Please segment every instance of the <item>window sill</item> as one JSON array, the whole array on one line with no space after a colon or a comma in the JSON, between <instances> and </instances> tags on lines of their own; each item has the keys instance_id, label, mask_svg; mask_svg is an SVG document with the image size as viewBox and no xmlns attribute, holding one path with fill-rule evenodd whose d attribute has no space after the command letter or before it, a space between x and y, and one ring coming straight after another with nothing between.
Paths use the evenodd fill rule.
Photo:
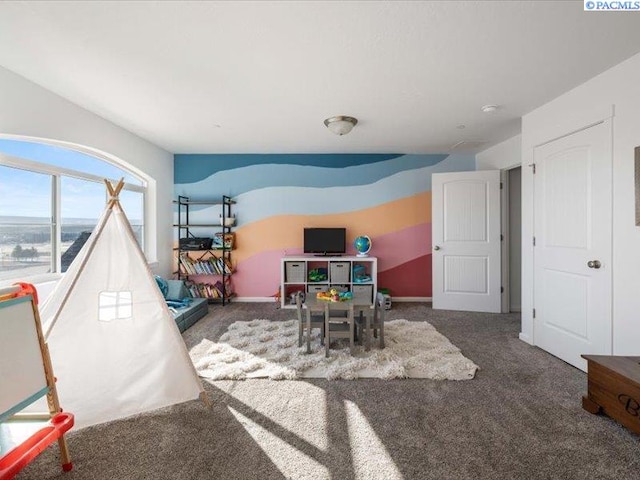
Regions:
<instances>
[{"instance_id":1,"label":"window sill","mask_svg":"<svg viewBox=\"0 0 640 480\"><path fill-rule=\"evenodd\" d=\"M55 282L62 278L62 274L56 273L49 273L45 274L42 274L24 277L20 277L12 279L8 279L0 281L0 286L9 286L19 282L24 282L34 284L40 284L50 282Z\"/></svg>"},{"instance_id":2,"label":"window sill","mask_svg":"<svg viewBox=\"0 0 640 480\"><path fill-rule=\"evenodd\" d=\"M36 285L51 282L56 282L62 278L65 274L55 273L45 273L47 274L42 274L25 277L19 277L12 279L0 280L0 287L10 286L16 283L20 282L24 282ZM147 262L150 269L154 272L159 266L159 261L153 261L151 262Z\"/></svg>"}]
</instances>

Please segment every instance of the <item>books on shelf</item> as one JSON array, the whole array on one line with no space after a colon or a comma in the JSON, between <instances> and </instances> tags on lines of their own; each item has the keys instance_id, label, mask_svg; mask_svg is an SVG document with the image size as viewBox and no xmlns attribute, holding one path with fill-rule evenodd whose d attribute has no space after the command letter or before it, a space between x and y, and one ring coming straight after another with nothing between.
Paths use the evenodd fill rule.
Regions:
<instances>
[{"instance_id":1,"label":"books on shelf","mask_svg":"<svg viewBox=\"0 0 640 480\"><path fill-rule=\"evenodd\" d=\"M224 274L229 275L233 272L233 269L230 260L226 258L212 256L205 259L195 260L191 258L186 254L181 254L179 264L180 262L182 272L191 275L220 275Z\"/></svg>"},{"instance_id":2,"label":"books on shelf","mask_svg":"<svg viewBox=\"0 0 640 480\"><path fill-rule=\"evenodd\" d=\"M235 233L221 233L219 232L214 234L212 248L215 249L222 249L231 250L234 248L235 240Z\"/></svg>"},{"instance_id":3,"label":"books on shelf","mask_svg":"<svg viewBox=\"0 0 640 480\"><path fill-rule=\"evenodd\" d=\"M223 295L227 298L231 297L233 293L229 280L224 283L222 281L218 281L213 284L205 283L186 282L185 284L192 297L197 298L222 299Z\"/></svg>"}]
</instances>

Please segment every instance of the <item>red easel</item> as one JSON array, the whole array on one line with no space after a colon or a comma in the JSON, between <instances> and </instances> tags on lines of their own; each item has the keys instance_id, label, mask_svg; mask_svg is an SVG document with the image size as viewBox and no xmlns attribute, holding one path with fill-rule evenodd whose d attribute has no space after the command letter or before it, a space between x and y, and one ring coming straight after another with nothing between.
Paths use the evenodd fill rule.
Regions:
<instances>
[{"instance_id":1,"label":"red easel","mask_svg":"<svg viewBox=\"0 0 640 480\"><path fill-rule=\"evenodd\" d=\"M15 422L40 420L46 422L34 433L6 452L0 451L0 480L10 480L39 454L55 441L59 443L61 464L64 471L71 471L72 465L64 434L74 425L74 416L70 413L63 413L58 399L49 351L43 335L37 304L37 292L33 285L21 283L9 288L0 290L0 332L4 327L11 332L18 331L24 327L23 333L35 332L41 356L42 373L32 368L24 372L24 376L42 375L43 388L39 388L20 399L11 397L11 382L0 376L0 391L4 391L7 397L0 405L0 423L4 422L8 426ZM44 414L22 413L23 409L46 394L49 412ZM0 358L0 362L17 369L13 376L21 379L21 366L30 362L11 361L14 359ZM34 360L30 358L32 367Z\"/></svg>"}]
</instances>

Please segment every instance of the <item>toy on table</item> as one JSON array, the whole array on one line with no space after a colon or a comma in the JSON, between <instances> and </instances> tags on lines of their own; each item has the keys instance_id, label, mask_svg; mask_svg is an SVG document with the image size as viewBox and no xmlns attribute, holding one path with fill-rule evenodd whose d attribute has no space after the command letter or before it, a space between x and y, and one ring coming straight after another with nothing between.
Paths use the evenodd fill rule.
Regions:
<instances>
[{"instance_id":1,"label":"toy on table","mask_svg":"<svg viewBox=\"0 0 640 480\"><path fill-rule=\"evenodd\" d=\"M317 292L317 299L320 300L335 302L345 301L352 300L353 296L352 292L338 292L338 289L333 288L328 291L324 292Z\"/></svg>"}]
</instances>

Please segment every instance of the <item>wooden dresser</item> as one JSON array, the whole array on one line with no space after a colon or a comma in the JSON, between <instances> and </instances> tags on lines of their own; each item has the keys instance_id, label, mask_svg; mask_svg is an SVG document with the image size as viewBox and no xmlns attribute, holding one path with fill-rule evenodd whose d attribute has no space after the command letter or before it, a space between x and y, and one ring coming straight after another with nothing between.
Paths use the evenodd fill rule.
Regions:
<instances>
[{"instance_id":1,"label":"wooden dresser","mask_svg":"<svg viewBox=\"0 0 640 480\"><path fill-rule=\"evenodd\" d=\"M640 357L628 356L582 355L588 361L588 395L583 397L582 404L583 408L592 414L604 413L637 434L640 434Z\"/></svg>"}]
</instances>

